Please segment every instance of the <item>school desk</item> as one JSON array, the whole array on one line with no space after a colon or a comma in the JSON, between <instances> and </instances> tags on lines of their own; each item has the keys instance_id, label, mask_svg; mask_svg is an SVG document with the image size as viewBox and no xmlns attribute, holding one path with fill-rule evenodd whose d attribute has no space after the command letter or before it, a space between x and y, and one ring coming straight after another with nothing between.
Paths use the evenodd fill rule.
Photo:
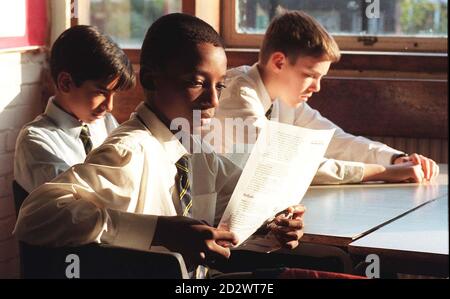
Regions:
<instances>
[{"instance_id":1,"label":"school desk","mask_svg":"<svg viewBox=\"0 0 450 299\"><path fill-rule=\"evenodd\" d=\"M305 224L303 242L338 246L346 250L354 257L363 258L370 254L376 254L380 256L380 261L387 265L396 272L412 274L437 275L448 275L448 166L440 164L440 174L434 182L422 184L379 184L375 183L365 184L333 186L311 186L302 202L306 207L307 211L304 217Z\"/></svg>"},{"instance_id":2,"label":"school desk","mask_svg":"<svg viewBox=\"0 0 450 299\"><path fill-rule=\"evenodd\" d=\"M303 241L340 246L346 246L355 240L375 230L421 206L432 200L448 195L448 182L447 165L440 165L440 173L434 182L421 184L380 184L374 183L332 186L311 186L301 203L307 208L304 218L305 225Z\"/></svg>"}]
</instances>

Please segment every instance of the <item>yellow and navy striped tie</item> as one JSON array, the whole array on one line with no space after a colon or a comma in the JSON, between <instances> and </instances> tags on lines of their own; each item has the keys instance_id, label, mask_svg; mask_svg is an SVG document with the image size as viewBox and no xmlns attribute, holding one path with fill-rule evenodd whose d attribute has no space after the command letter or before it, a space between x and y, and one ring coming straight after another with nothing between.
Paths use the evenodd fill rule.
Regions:
<instances>
[{"instance_id":1,"label":"yellow and navy striped tie","mask_svg":"<svg viewBox=\"0 0 450 299\"><path fill-rule=\"evenodd\" d=\"M181 205L183 216L192 217L192 199L190 191L189 168L189 159L187 155L183 155L175 164L177 168L178 178L178 183L179 197ZM200 279L205 278L208 272L208 268L204 266L200 265L193 269L190 273L191 276Z\"/></svg>"},{"instance_id":2,"label":"yellow and navy striped tie","mask_svg":"<svg viewBox=\"0 0 450 299\"><path fill-rule=\"evenodd\" d=\"M190 190L189 169L189 165L188 156L184 155L175 164L177 168L178 176L178 187L180 203L181 203L182 213L183 216L192 217L192 200Z\"/></svg>"},{"instance_id":3,"label":"yellow and navy striped tie","mask_svg":"<svg viewBox=\"0 0 450 299\"><path fill-rule=\"evenodd\" d=\"M89 126L88 128L87 124L84 124L81 129L80 136L79 136L83 144L85 151L86 155L87 154L91 151L93 146L90 136Z\"/></svg>"}]
</instances>

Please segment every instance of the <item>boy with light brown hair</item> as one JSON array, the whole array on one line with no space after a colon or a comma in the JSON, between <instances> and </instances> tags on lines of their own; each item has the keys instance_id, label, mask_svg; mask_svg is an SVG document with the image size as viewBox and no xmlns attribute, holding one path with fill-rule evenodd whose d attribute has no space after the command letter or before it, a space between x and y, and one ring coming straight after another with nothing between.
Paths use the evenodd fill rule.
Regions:
<instances>
[{"instance_id":1,"label":"boy with light brown hair","mask_svg":"<svg viewBox=\"0 0 450 299\"><path fill-rule=\"evenodd\" d=\"M437 176L439 169L435 161L418 154L406 154L381 143L358 136L354 136L345 132L306 103L313 94L320 91L321 79L327 74L331 64L340 60L339 47L331 35L312 17L301 11L287 11L275 17L266 31L259 55L259 61L252 66L242 66L228 71L227 87L222 93L215 117L219 120L223 128L227 119L241 119L257 128L260 121L267 118L271 120L312 129L336 129L335 133L326 152L325 157L314 179L312 184L332 184L355 183L366 181L406 182L417 182L428 181ZM255 143L258 130L249 129L245 134L235 136L232 130L225 131L221 144L221 151L225 153L234 153L236 148L243 145L248 148Z\"/></svg>"}]
</instances>

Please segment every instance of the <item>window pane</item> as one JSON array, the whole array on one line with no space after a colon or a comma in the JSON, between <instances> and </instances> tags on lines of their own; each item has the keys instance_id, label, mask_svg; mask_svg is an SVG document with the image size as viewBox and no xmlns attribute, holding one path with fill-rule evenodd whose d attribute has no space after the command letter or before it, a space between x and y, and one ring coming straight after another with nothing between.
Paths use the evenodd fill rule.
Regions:
<instances>
[{"instance_id":1,"label":"window pane","mask_svg":"<svg viewBox=\"0 0 450 299\"><path fill-rule=\"evenodd\" d=\"M447 37L447 0L323 0L307 1L291 0L236 0L236 32L241 33L254 33L263 34L271 20L281 9L298 10L303 10L314 17L330 32L336 35L378 35Z\"/></svg>"},{"instance_id":2,"label":"window pane","mask_svg":"<svg viewBox=\"0 0 450 299\"><path fill-rule=\"evenodd\" d=\"M182 9L181 4L182 0L90 0L90 24L98 27L104 32L111 36L122 48L140 48L146 32L150 25L159 17L166 14L176 12L181 12Z\"/></svg>"}]
</instances>

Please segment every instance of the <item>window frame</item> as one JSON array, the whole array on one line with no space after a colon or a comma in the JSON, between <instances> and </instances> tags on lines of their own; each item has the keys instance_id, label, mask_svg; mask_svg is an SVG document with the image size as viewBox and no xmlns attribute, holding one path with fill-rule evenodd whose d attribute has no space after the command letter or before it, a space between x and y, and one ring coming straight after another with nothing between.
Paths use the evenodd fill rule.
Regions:
<instances>
[{"instance_id":1,"label":"window frame","mask_svg":"<svg viewBox=\"0 0 450 299\"><path fill-rule=\"evenodd\" d=\"M330 75L346 76L383 77L387 76L395 78L439 79L447 81L448 71L448 54L438 51L412 51L408 52L402 51L377 51L372 48L365 48L352 51L343 50L341 61L333 66ZM221 35L224 40L226 40L226 26L224 24L224 3L235 2L230 0L182 0L182 11L188 14L195 15L209 22ZM249 46L233 45L227 44L227 50L228 63L230 67L247 64L247 65L257 61L258 57L258 43ZM124 50L133 64L137 72L139 71L140 53L140 49L125 48ZM70 2L75 0L66 0L70 8ZM246 36L245 41L251 39ZM72 25L77 23L72 21ZM447 40L445 37L445 47ZM204 4L207 1L208 5Z\"/></svg>"},{"instance_id":2,"label":"window frame","mask_svg":"<svg viewBox=\"0 0 450 299\"><path fill-rule=\"evenodd\" d=\"M187 14L194 15L206 21L212 25L214 29L220 33L220 20L221 22L220 13L221 5L220 0L181 0L182 12ZM88 10L89 0L66 0L69 8L71 8L70 27L74 26L79 24L80 20L86 19L88 16ZM139 64L140 58L140 49L136 48L122 48L127 55L132 63L133 64ZM77 14L74 14L74 7L78 8ZM79 1L75 7L74 3L75 1Z\"/></svg>"},{"instance_id":3,"label":"window frame","mask_svg":"<svg viewBox=\"0 0 450 299\"><path fill-rule=\"evenodd\" d=\"M71 11L70 12L71 16L70 17L70 28L79 24L85 24L89 17L89 4L90 0L65 0L69 1L68 5ZM188 14L195 15L196 11L196 0L181 0L181 12ZM126 48L122 48L133 55L136 55L136 51L139 48ZM77 9L76 14L73 10ZM77 3L75 6L75 2Z\"/></svg>"},{"instance_id":4,"label":"window frame","mask_svg":"<svg viewBox=\"0 0 450 299\"><path fill-rule=\"evenodd\" d=\"M448 38L432 37L387 36L371 36L372 35L360 36L356 35L342 36L336 35L334 37L341 50L348 51L365 51L416 52L428 52L443 53L448 51L447 42ZM236 16L235 12L236 8L236 0L221 0L222 36L227 47L234 48L259 48L263 38L263 34L243 34L236 32ZM369 38L376 37L377 42L371 44Z\"/></svg>"}]
</instances>

